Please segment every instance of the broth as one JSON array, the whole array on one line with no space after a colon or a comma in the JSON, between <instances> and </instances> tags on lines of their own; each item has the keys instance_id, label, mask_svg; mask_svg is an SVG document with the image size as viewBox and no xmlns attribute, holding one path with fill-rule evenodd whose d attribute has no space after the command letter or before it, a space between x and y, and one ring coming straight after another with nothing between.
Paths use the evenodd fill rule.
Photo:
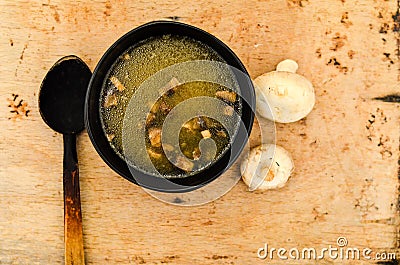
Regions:
<instances>
[{"instance_id":1,"label":"broth","mask_svg":"<svg viewBox=\"0 0 400 265\"><path fill-rule=\"evenodd\" d=\"M103 129L111 146L118 155L125 159L123 147L122 132L124 116L127 107L132 96L138 88L145 80L166 67L180 63L197 60L204 60L224 62L221 56L210 47L189 37L176 35L164 35L156 37L152 37L138 43L126 51L117 59L106 76L100 96L100 117ZM183 177L195 173L191 164L177 155L174 158L174 164L168 160L161 143L161 130L164 121L173 108L188 99L201 96L217 98L224 101L228 106L215 111L223 113L225 122L236 125L240 122L234 112L241 113L241 98L236 94L237 88L233 87L228 88L216 83L201 81L187 82L181 84L178 76L173 78L163 87L164 93L151 107L144 124L138 124L145 127L145 143L147 152L154 166L160 174L166 177ZM205 116L199 115L184 123L179 134L179 148L185 157L192 160L199 159L200 155L199 143L203 139L211 138L216 144L216 155L211 160L216 161L229 147L234 135L230 135L218 120ZM140 161L126 161L130 164L140 169ZM225 78L234 79L233 73ZM131 126L137 126L134 120ZM189 72L197 69L188 69ZM175 147L163 146L172 149Z\"/></svg>"}]
</instances>

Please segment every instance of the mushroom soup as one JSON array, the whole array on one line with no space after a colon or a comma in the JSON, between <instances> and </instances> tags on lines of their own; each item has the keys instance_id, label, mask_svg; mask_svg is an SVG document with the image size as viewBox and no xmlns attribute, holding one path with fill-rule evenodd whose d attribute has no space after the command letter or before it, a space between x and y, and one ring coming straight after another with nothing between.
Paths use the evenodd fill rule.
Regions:
<instances>
[{"instance_id":1,"label":"mushroom soup","mask_svg":"<svg viewBox=\"0 0 400 265\"><path fill-rule=\"evenodd\" d=\"M239 87L227 87L217 83L204 81L182 82L179 76L174 76L166 83L150 89L163 92L155 102L146 102L145 98L142 103L149 105L149 111L144 121L134 120L129 121L129 126L140 126L144 128L145 147L149 158L158 172L165 177L184 177L190 175L211 165L228 150L235 135L230 135L227 130L222 124L231 124L234 128L238 127L241 110L241 99L237 93ZM146 169L142 168L140 158L134 161L127 159L129 152L135 152L135 150L125 150L123 141L124 116L131 99L143 82L158 72L168 67L181 63L200 60L214 61L224 63L222 57L210 47L189 37L176 35L164 35L148 38L125 51L115 62L107 74L101 91L100 118L103 130L113 150L131 165L146 172ZM223 101L225 105L212 110L222 114L223 122L201 114L193 116L191 119L180 125L179 138L179 146L164 145L161 140L168 131L163 130L163 124L169 114L178 104L195 97L209 97ZM193 162L200 158L201 154L199 146L200 140L212 138L216 146L216 153L209 163L201 168L193 168ZM235 80L234 73L210 71L205 75L224 75L224 79ZM188 111L192 106L188 105L178 111ZM131 141L143 141L143 137L138 136ZM195 72L199 69L192 69L188 67L187 72ZM172 152L172 158L166 155L166 151ZM210 80L204 75L204 80Z\"/></svg>"}]
</instances>

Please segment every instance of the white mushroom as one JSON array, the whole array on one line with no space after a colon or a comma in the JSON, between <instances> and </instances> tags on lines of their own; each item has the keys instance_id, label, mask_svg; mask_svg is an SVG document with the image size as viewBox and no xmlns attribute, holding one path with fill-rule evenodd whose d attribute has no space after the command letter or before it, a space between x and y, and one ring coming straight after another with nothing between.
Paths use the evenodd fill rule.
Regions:
<instances>
[{"instance_id":1,"label":"white mushroom","mask_svg":"<svg viewBox=\"0 0 400 265\"><path fill-rule=\"evenodd\" d=\"M278 64L276 71L266 73L258 77L254 80L254 84L256 93L256 108L258 113L263 117L277 122L284 123L295 122L305 117L312 109L315 103L315 95L313 86L310 81L301 75L295 73L298 67L297 63L292 60L284 60Z\"/></svg>"},{"instance_id":2,"label":"white mushroom","mask_svg":"<svg viewBox=\"0 0 400 265\"><path fill-rule=\"evenodd\" d=\"M257 189L262 190L273 189L283 187L289 178L294 168L294 164L290 155L284 148L273 144L263 144L252 149L246 159L241 163L241 171L242 179L249 188L250 192Z\"/></svg>"}]
</instances>

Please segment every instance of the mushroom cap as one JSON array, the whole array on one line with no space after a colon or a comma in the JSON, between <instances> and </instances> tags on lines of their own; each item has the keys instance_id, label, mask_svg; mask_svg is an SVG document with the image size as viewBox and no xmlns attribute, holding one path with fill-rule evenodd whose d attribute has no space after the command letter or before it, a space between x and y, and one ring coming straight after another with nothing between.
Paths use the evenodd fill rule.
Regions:
<instances>
[{"instance_id":1,"label":"mushroom cap","mask_svg":"<svg viewBox=\"0 0 400 265\"><path fill-rule=\"evenodd\" d=\"M254 81L256 96L256 108L258 113L263 117L277 122L284 123L295 122L305 117L312 109L315 103L315 95L313 86L309 80L298 74L285 71L272 71L257 77Z\"/></svg>"},{"instance_id":2,"label":"mushroom cap","mask_svg":"<svg viewBox=\"0 0 400 265\"><path fill-rule=\"evenodd\" d=\"M289 178L294 168L294 164L289 152L282 147L272 144L263 144L252 149L247 157L243 161L241 165L241 170L242 178L246 185L249 186L249 190L252 191L256 189L261 190L273 189L283 187Z\"/></svg>"}]
</instances>

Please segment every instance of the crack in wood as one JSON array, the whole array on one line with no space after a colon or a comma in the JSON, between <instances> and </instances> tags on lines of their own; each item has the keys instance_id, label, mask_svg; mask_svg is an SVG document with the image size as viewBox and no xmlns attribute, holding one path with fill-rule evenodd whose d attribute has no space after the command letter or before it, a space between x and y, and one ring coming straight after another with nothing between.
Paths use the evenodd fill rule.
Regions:
<instances>
[{"instance_id":1,"label":"crack in wood","mask_svg":"<svg viewBox=\"0 0 400 265\"><path fill-rule=\"evenodd\" d=\"M381 97L375 97L374 100L379 100L384 102L393 103L400 103L400 94L391 94Z\"/></svg>"},{"instance_id":2,"label":"crack in wood","mask_svg":"<svg viewBox=\"0 0 400 265\"><path fill-rule=\"evenodd\" d=\"M175 21L177 21L181 20L181 17L177 16L169 16L165 18Z\"/></svg>"}]
</instances>

